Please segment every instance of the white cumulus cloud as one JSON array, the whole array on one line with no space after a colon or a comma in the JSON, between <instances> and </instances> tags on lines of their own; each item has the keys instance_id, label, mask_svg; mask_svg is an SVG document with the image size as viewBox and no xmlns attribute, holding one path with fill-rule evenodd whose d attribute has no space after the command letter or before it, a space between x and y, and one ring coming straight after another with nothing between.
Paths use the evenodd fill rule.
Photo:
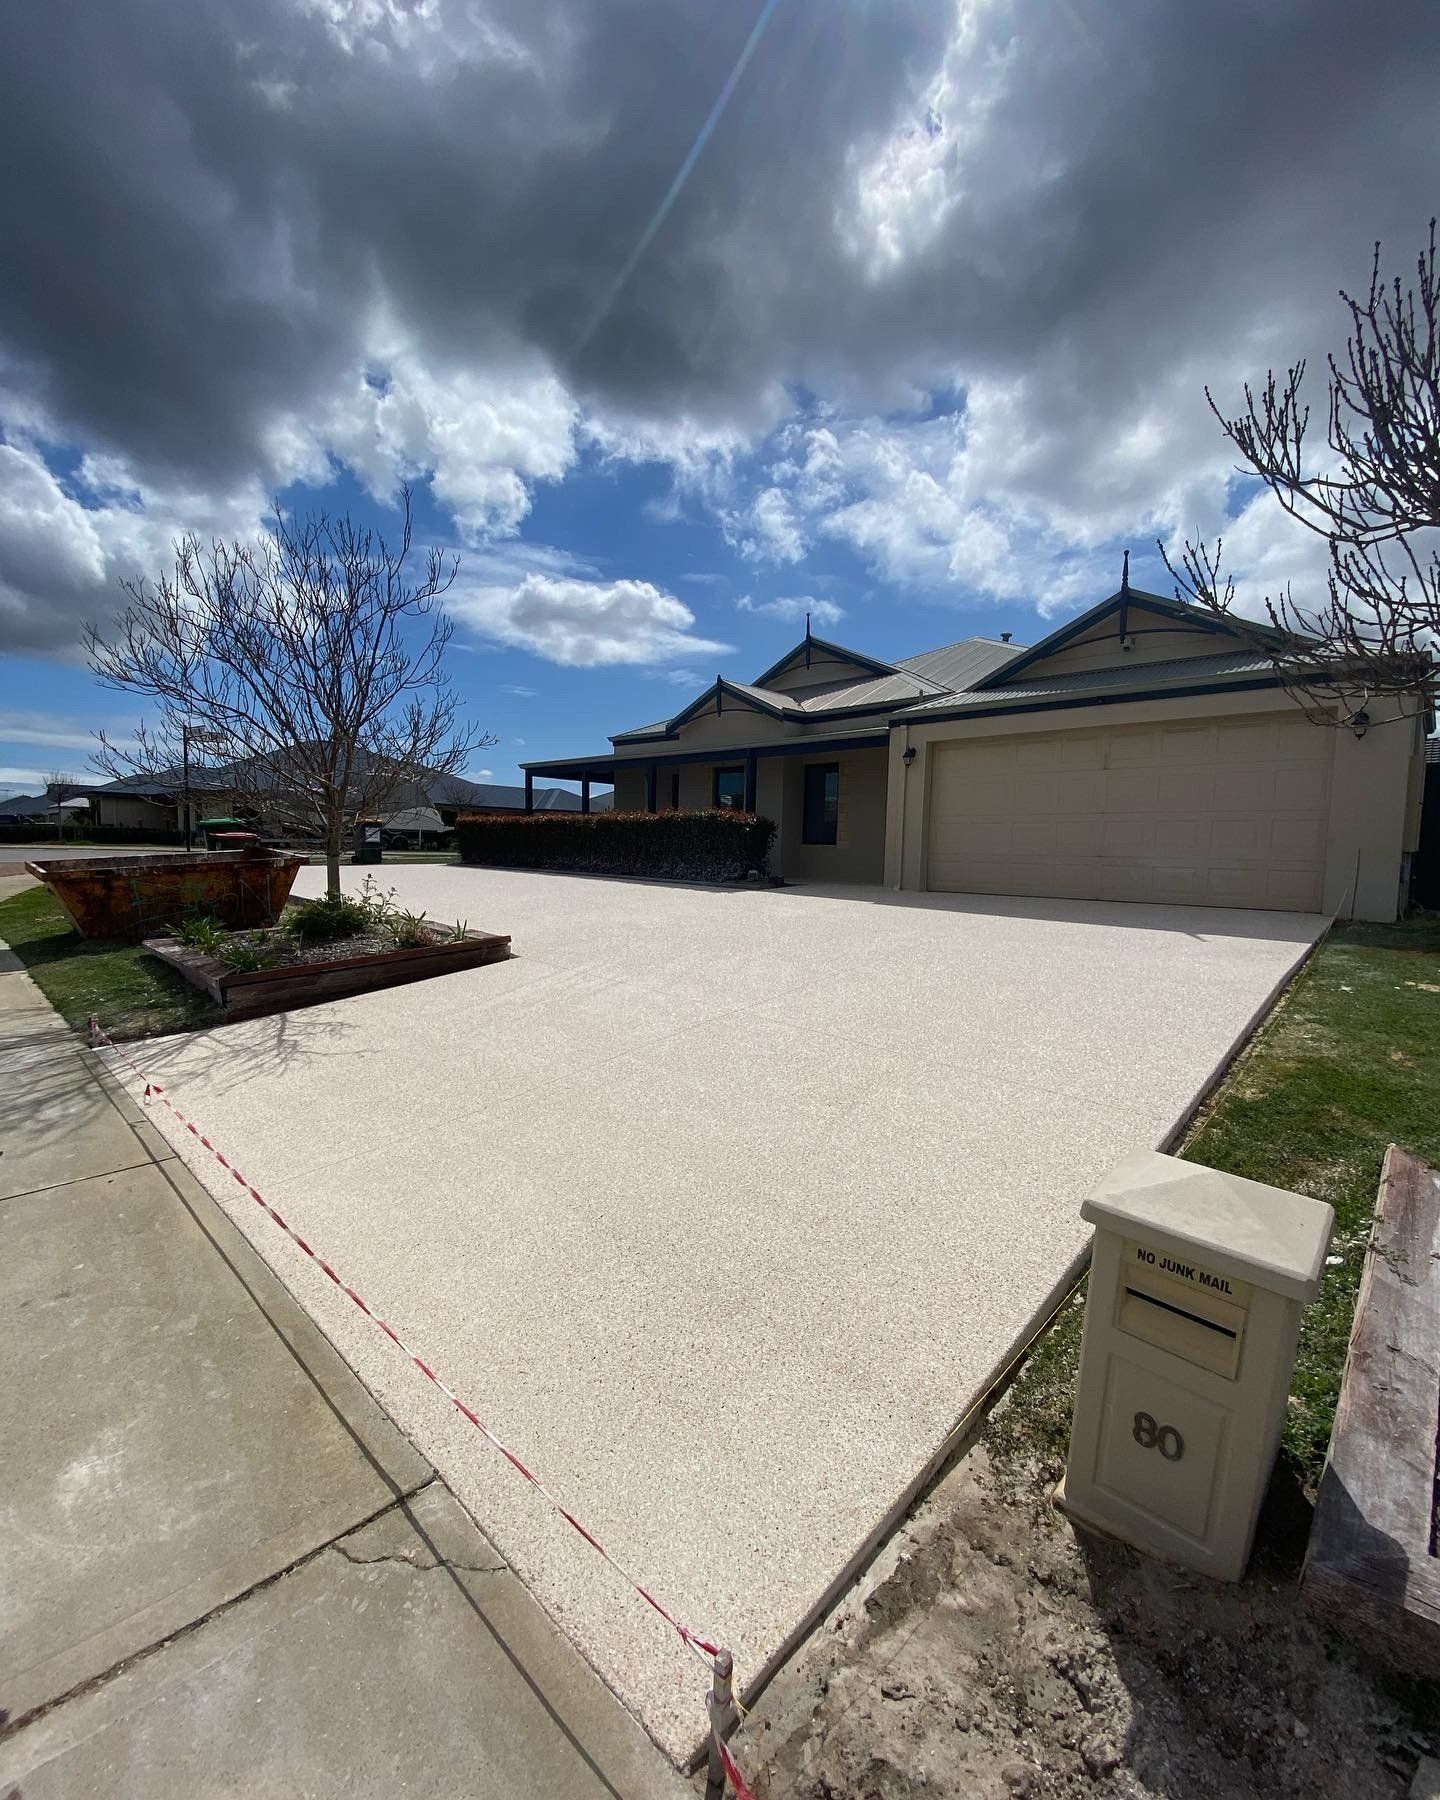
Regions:
<instances>
[{"instance_id":1,"label":"white cumulus cloud","mask_svg":"<svg viewBox=\"0 0 1440 1800\"><path fill-rule=\"evenodd\" d=\"M841 606L827 599L808 596L786 596L758 602L748 595L741 595L735 601L737 610L790 623L803 623L808 615L813 626L827 627L838 624L846 615Z\"/></svg>"},{"instance_id":2,"label":"white cumulus cloud","mask_svg":"<svg viewBox=\"0 0 1440 1800\"><path fill-rule=\"evenodd\" d=\"M731 647L695 633L695 615L685 603L649 582L631 580L603 581L533 574L512 587L457 587L450 596L450 607L461 623L488 639L566 666L654 665L702 654L726 654Z\"/></svg>"}]
</instances>

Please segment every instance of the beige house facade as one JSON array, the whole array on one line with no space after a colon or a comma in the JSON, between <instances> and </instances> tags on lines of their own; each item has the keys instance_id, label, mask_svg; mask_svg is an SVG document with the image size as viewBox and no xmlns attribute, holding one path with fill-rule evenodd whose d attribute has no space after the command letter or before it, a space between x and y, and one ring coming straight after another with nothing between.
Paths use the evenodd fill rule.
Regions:
<instances>
[{"instance_id":1,"label":"beige house facade","mask_svg":"<svg viewBox=\"0 0 1440 1800\"><path fill-rule=\"evenodd\" d=\"M672 718L615 735L608 754L526 765L527 788L538 778L613 783L616 811L740 807L776 821L770 872L793 882L877 884L905 890L1310 911L1391 921L1405 905L1409 860L1418 845L1428 715L1384 700L1333 726L1316 725L1288 695L1267 655L1212 616L1127 585L1032 648L977 637L890 665L810 635L751 684L720 679Z\"/></svg>"}]
</instances>

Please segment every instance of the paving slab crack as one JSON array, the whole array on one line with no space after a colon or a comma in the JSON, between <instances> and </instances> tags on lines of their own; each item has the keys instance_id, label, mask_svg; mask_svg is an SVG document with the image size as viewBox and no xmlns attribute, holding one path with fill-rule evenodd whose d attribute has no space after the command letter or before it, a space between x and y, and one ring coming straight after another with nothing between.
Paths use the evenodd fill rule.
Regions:
<instances>
[{"instance_id":1,"label":"paving slab crack","mask_svg":"<svg viewBox=\"0 0 1440 1800\"><path fill-rule=\"evenodd\" d=\"M421 1572L429 1572L439 1569L460 1573L470 1573L479 1575L509 1573L508 1566L501 1560L479 1565L454 1560L439 1554L427 1557L417 1551L402 1551L369 1556L359 1555L347 1548L344 1540L338 1540L326 1548L333 1550L349 1563L357 1567L393 1564Z\"/></svg>"},{"instance_id":2,"label":"paving slab crack","mask_svg":"<svg viewBox=\"0 0 1440 1800\"><path fill-rule=\"evenodd\" d=\"M341 1541L369 1528L396 1512L409 1520L413 1502L436 1483L433 1474L338 1534L171 1632L57 1694L12 1717L0 1710L0 1743L64 1705L105 1686L124 1673L181 1640L192 1635L214 1619L240 1607L257 1594L273 1586L340 1546Z\"/></svg>"}]
</instances>

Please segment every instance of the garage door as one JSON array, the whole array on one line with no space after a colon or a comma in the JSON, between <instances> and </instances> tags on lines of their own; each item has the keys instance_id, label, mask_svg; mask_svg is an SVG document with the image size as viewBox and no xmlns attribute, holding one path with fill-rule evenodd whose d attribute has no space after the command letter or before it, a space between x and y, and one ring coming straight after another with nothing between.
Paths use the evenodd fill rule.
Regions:
<instances>
[{"instance_id":1,"label":"garage door","mask_svg":"<svg viewBox=\"0 0 1440 1800\"><path fill-rule=\"evenodd\" d=\"M938 746L933 753L929 827L928 885L934 890L1303 910L1318 910L1322 888L1331 734L1295 714L968 740Z\"/></svg>"}]
</instances>

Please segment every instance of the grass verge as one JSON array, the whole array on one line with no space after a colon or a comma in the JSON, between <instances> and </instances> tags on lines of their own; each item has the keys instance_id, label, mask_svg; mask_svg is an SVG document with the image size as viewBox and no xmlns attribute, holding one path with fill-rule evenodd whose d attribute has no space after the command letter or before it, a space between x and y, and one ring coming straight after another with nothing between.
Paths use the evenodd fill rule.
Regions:
<instances>
[{"instance_id":1,"label":"grass verge","mask_svg":"<svg viewBox=\"0 0 1440 1800\"><path fill-rule=\"evenodd\" d=\"M1328 1443L1385 1148L1393 1141L1434 1164L1440 1161L1440 920L1434 916L1391 925L1338 924L1231 1070L1178 1153L1186 1159L1329 1202L1337 1214L1331 1257L1320 1296L1305 1315L1281 1452L1304 1491L1313 1497ZM1066 1457L1084 1306L1072 1301L1041 1340L987 1430L991 1450L1007 1461L1029 1454L1052 1468Z\"/></svg>"},{"instance_id":2,"label":"grass verge","mask_svg":"<svg viewBox=\"0 0 1440 1800\"><path fill-rule=\"evenodd\" d=\"M46 888L36 886L0 900L0 934L65 1021L80 1030L95 1013L116 1041L189 1029L217 1021L222 1015L208 1000L140 946L82 939Z\"/></svg>"}]
</instances>

